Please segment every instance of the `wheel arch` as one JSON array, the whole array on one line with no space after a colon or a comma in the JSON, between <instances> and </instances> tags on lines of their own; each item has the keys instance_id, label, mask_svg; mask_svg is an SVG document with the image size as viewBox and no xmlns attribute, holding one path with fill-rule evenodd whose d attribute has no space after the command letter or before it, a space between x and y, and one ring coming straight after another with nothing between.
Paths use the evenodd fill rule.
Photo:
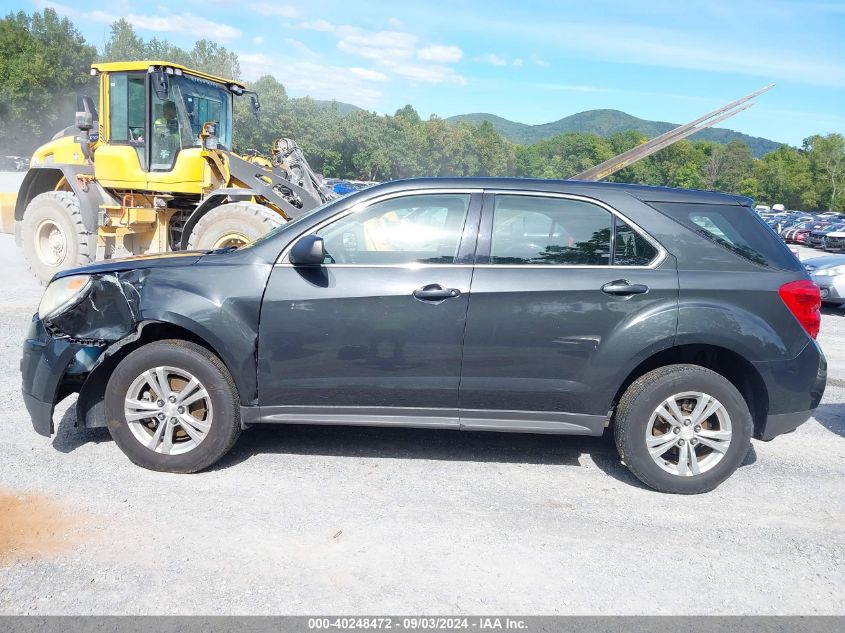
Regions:
<instances>
[{"instance_id":1,"label":"wheel arch","mask_svg":"<svg viewBox=\"0 0 845 633\"><path fill-rule=\"evenodd\" d=\"M38 195L55 190L64 175L61 169L55 168L33 168L28 171L22 182L16 199L14 215L15 220L22 221L27 205Z\"/></svg>"},{"instance_id":2,"label":"wheel arch","mask_svg":"<svg viewBox=\"0 0 845 633\"><path fill-rule=\"evenodd\" d=\"M114 202L114 198L95 181L86 179L83 184L76 176L93 176L93 166L57 165L56 166L32 168L28 171L21 185L16 199L14 217L16 221L21 221L30 202L38 195L55 190L64 177L68 187L76 196L79 201L83 222L86 230L95 234L99 224L99 213L100 205L107 202Z\"/></svg>"},{"instance_id":3,"label":"wheel arch","mask_svg":"<svg viewBox=\"0 0 845 633\"><path fill-rule=\"evenodd\" d=\"M754 423L754 432L755 438L765 427L769 406L768 390L762 376L754 365L738 353L718 345L704 344L685 344L671 347L657 352L640 362L625 378L614 396L613 405L614 409L622 396L631 384L646 373L663 366L675 364L691 364L707 368L721 375L734 385L746 401Z\"/></svg>"},{"instance_id":4,"label":"wheel arch","mask_svg":"<svg viewBox=\"0 0 845 633\"><path fill-rule=\"evenodd\" d=\"M134 333L109 347L96 363L81 386L77 402L77 416L78 424L87 428L106 427L104 400L106 390L110 376L119 363L131 352L153 342L170 339L177 339L192 342L206 349L221 360L238 389L240 400L243 386L238 383L238 378L231 365L232 360L225 357L205 337L183 324L177 324L172 322L147 320L140 323Z\"/></svg>"}]
</instances>

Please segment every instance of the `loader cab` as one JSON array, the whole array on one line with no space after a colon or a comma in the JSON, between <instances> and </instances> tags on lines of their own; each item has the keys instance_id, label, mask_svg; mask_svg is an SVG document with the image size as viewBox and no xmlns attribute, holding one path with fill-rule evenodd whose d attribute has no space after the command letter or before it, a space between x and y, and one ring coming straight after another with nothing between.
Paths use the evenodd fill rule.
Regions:
<instances>
[{"instance_id":1,"label":"loader cab","mask_svg":"<svg viewBox=\"0 0 845 633\"><path fill-rule=\"evenodd\" d=\"M121 63L94 64L94 70L100 74L100 140L95 157L96 178L107 187L198 193L207 185L206 162L202 155L200 135L206 123L214 123L216 147L223 150L232 149L233 94L244 91L239 84L163 62Z\"/></svg>"}]
</instances>

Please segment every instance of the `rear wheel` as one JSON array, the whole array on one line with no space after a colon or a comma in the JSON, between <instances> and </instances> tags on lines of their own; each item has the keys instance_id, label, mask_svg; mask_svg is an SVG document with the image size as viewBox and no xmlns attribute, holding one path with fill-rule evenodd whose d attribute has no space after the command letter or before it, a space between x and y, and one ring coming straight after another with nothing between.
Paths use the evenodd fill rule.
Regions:
<instances>
[{"instance_id":1,"label":"rear wheel","mask_svg":"<svg viewBox=\"0 0 845 633\"><path fill-rule=\"evenodd\" d=\"M182 473L199 471L213 464L230 450L240 433L240 416L236 388L227 369L217 357L206 349L193 343L176 340L168 340L148 344L130 353L117 366L109 379L105 403L108 428L114 440L133 463L152 470Z\"/></svg>"},{"instance_id":2,"label":"rear wheel","mask_svg":"<svg viewBox=\"0 0 845 633\"><path fill-rule=\"evenodd\" d=\"M215 249L233 246L239 247L252 242L285 222L284 218L271 209L255 203L242 202L224 204L209 211L197 222L188 240L188 249Z\"/></svg>"},{"instance_id":3,"label":"rear wheel","mask_svg":"<svg viewBox=\"0 0 845 633\"><path fill-rule=\"evenodd\" d=\"M623 461L640 480L658 491L683 494L696 494L712 490L728 478L739 466L749 449L753 423L746 402L736 388L723 376L705 368L693 365L672 365L652 371L636 380L621 398L614 419L616 444Z\"/></svg>"},{"instance_id":4,"label":"rear wheel","mask_svg":"<svg viewBox=\"0 0 845 633\"><path fill-rule=\"evenodd\" d=\"M42 284L46 284L54 274L62 270L91 262L96 257L96 235L86 230L83 221L78 198L72 192L52 191L35 196L26 207L21 226L22 247L29 267Z\"/></svg>"}]
</instances>

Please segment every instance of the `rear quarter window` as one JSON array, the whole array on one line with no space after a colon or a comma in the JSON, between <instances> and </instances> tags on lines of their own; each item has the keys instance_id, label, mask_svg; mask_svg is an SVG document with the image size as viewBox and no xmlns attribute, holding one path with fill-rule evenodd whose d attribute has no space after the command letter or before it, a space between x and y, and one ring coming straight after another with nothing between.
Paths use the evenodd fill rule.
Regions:
<instances>
[{"instance_id":1,"label":"rear quarter window","mask_svg":"<svg viewBox=\"0 0 845 633\"><path fill-rule=\"evenodd\" d=\"M801 265L785 244L769 226L749 207L729 205L656 202L649 202L649 204L696 233L749 261L762 266L787 270L801 270Z\"/></svg>"}]
</instances>

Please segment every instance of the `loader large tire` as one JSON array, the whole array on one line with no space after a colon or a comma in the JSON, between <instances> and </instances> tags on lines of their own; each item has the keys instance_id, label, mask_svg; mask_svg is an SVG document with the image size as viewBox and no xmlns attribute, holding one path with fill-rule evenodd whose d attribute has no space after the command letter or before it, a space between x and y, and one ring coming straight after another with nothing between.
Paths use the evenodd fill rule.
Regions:
<instances>
[{"instance_id":1,"label":"loader large tire","mask_svg":"<svg viewBox=\"0 0 845 633\"><path fill-rule=\"evenodd\" d=\"M221 205L206 213L196 224L188 240L188 248L202 250L224 248L228 246L240 246L252 242L285 222L284 218L271 209L255 203L245 202L235 202Z\"/></svg>"},{"instance_id":2,"label":"loader large tire","mask_svg":"<svg viewBox=\"0 0 845 633\"><path fill-rule=\"evenodd\" d=\"M74 193L62 191L50 191L34 197L26 207L21 225L22 248L29 267L42 284L47 284L54 274L62 270L92 262L96 256L96 235L86 230L83 221L79 201Z\"/></svg>"}]
</instances>

